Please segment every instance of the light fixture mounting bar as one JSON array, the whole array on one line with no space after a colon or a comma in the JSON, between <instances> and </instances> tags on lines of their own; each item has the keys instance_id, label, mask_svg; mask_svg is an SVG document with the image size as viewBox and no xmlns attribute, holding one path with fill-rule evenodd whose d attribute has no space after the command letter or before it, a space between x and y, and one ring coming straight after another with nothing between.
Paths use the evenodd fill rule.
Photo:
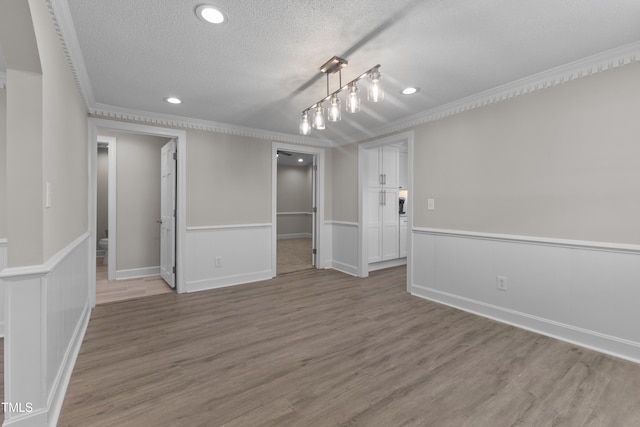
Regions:
<instances>
[{"instance_id":1,"label":"light fixture mounting bar","mask_svg":"<svg viewBox=\"0 0 640 427\"><path fill-rule=\"evenodd\" d=\"M337 56L334 56L324 64L320 67L320 71L327 74L333 74L340 70L348 65L348 60L344 59Z\"/></svg>"},{"instance_id":2,"label":"light fixture mounting bar","mask_svg":"<svg viewBox=\"0 0 640 427\"><path fill-rule=\"evenodd\" d=\"M339 89L331 93L328 93L326 97L325 97L303 110L301 111L308 111L325 101L329 99L332 95L336 94L347 88L349 85L362 79L368 75L373 71L380 68L381 66L379 63L346 84L341 86ZM329 89L327 81L327 93ZM337 56L333 58L338 58ZM321 70L322 72L322 67Z\"/></svg>"}]
</instances>

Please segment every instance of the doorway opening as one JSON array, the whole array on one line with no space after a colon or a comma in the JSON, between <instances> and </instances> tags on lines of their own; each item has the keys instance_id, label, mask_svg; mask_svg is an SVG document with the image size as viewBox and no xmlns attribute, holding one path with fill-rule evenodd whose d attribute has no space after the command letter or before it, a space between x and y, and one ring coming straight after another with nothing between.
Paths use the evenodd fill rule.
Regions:
<instances>
[{"instance_id":1,"label":"doorway opening","mask_svg":"<svg viewBox=\"0 0 640 427\"><path fill-rule=\"evenodd\" d=\"M360 244L359 277L367 277L370 271L407 264L407 284L411 281L411 269L412 185L413 132L406 132L359 145L358 161L359 177L359 217L361 226L359 230Z\"/></svg>"},{"instance_id":2,"label":"doorway opening","mask_svg":"<svg viewBox=\"0 0 640 427\"><path fill-rule=\"evenodd\" d=\"M99 304L170 292L174 285L173 274L169 274L174 263L170 258L176 250L164 250L174 245L175 239L171 234L175 232L173 213L175 209L175 161L171 155L175 150L175 140L156 136L100 129L97 137L96 236L96 303ZM171 268L165 268L164 257L171 263Z\"/></svg>"},{"instance_id":3,"label":"doorway opening","mask_svg":"<svg viewBox=\"0 0 640 427\"><path fill-rule=\"evenodd\" d=\"M90 137L90 220L94 255L90 259L89 270L97 280L90 284L93 304L133 298L167 292L180 291L184 282L184 275L181 271L185 228L184 169L186 132L177 130L101 119L90 119ZM100 184L101 175L106 175L107 184ZM106 174L100 171L106 167L100 163L108 163ZM105 188L108 195L106 203L104 193ZM108 213L104 215L104 208L106 204ZM99 159L106 154L107 160ZM99 290L98 285L107 287ZM100 294L100 302L95 299ZM106 260L99 255L106 255Z\"/></svg>"},{"instance_id":4,"label":"doorway opening","mask_svg":"<svg viewBox=\"0 0 640 427\"><path fill-rule=\"evenodd\" d=\"M272 200L273 214L273 257L272 266L273 276L313 268L323 268L321 248L324 218L323 212L324 198L323 174L324 168L324 149L291 145L279 143L273 143L273 196Z\"/></svg>"}]
</instances>

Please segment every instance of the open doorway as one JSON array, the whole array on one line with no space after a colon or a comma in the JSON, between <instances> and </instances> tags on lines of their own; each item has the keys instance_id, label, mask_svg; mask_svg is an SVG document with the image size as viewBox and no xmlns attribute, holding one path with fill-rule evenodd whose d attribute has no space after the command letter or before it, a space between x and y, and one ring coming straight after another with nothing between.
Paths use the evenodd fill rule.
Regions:
<instances>
[{"instance_id":1,"label":"open doorway","mask_svg":"<svg viewBox=\"0 0 640 427\"><path fill-rule=\"evenodd\" d=\"M172 270L173 260L170 267L165 266L162 261L171 258L165 253L174 254L175 250L165 250L173 245L175 240L170 233L175 231L173 216L175 200L175 190L175 161L172 155L175 150L175 140L165 137L104 129L100 129L97 137L96 234L96 304L106 303L170 292L174 285ZM169 203L162 203L166 199Z\"/></svg>"},{"instance_id":2,"label":"open doorway","mask_svg":"<svg viewBox=\"0 0 640 427\"><path fill-rule=\"evenodd\" d=\"M412 184L413 132L407 132L360 144L358 157L359 181L360 254L359 277L367 277L370 271L401 265L411 265L412 193ZM409 267L407 277L407 284L411 281Z\"/></svg>"},{"instance_id":3,"label":"open doorway","mask_svg":"<svg viewBox=\"0 0 640 427\"><path fill-rule=\"evenodd\" d=\"M324 184L324 149L279 143L273 143L273 152L272 210L273 216L273 253L272 266L273 276L313 268L323 268L322 255L322 237L324 230Z\"/></svg>"},{"instance_id":4,"label":"open doorway","mask_svg":"<svg viewBox=\"0 0 640 427\"><path fill-rule=\"evenodd\" d=\"M278 275L312 268L315 268L315 256L314 252L315 232L314 222L316 205L315 194L315 172L316 156L312 154L295 152L284 150L277 150L277 161L277 266L276 271Z\"/></svg>"},{"instance_id":5,"label":"open doorway","mask_svg":"<svg viewBox=\"0 0 640 427\"><path fill-rule=\"evenodd\" d=\"M154 293L147 288L160 287L165 292L172 292L170 281L180 293L184 285L184 273L180 268L184 266L185 200L185 160L186 132L180 130L91 118L89 143L90 181L89 187L91 204L90 221L92 228L92 248L98 256L100 248L108 254L108 260L105 267L93 255L89 266L90 276L98 278L101 271L105 281L111 280L115 290L119 289L125 291L135 281L142 282L143 291L138 291L138 297ZM110 136L113 146L107 144L109 158L114 160L108 167L109 184L108 225L105 232L104 223L98 222L98 135ZM151 144L147 146L152 152L136 157L121 151L126 146L122 144L127 137L146 140ZM116 179L116 155L121 158L117 169L120 174L127 161L136 178L120 181L126 185L118 187ZM121 239L146 229L146 241L128 244ZM155 189L141 189L125 183L141 183L143 173ZM161 211L163 188L172 188L167 209ZM153 205L154 212L147 215L138 215L141 207L138 203L148 207ZM173 237L166 248L171 251L162 251L162 236L168 234ZM91 282L90 294L94 306L96 302L96 282ZM129 200L121 199L127 191L116 192L117 188L131 189ZM116 212L117 206L132 208L134 213ZM99 245L102 238L108 238L109 242L103 250ZM138 145L134 141L129 148L143 149L143 145ZM172 280L165 282L161 277L161 273ZM170 260L162 271L163 259ZM132 250L136 256L130 256L125 252ZM170 164L174 167L169 170L162 168ZM138 222L128 221L135 218Z\"/></svg>"}]
</instances>

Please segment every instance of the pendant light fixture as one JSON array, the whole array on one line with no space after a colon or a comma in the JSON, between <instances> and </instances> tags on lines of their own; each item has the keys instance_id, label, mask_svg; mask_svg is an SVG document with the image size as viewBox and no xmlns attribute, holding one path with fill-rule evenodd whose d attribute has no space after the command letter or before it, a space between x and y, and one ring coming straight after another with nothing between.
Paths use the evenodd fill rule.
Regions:
<instances>
[{"instance_id":1,"label":"pendant light fixture","mask_svg":"<svg viewBox=\"0 0 640 427\"><path fill-rule=\"evenodd\" d=\"M336 122L341 120L341 102L339 98L337 92L331 95L329 103L330 103L328 111L328 120L332 122Z\"/></svg>"},{"instance_id":2,"label":"pendant light fixture","mask_svg":"<svg viewBox=\"0 0 640 427\"><path fill-rule=\"evenodd\" d=\"M350 113L356 113L360 111L360 102L359 89L356 82L353 82L348 85L348 93L346 103L346 111Z\"/></svg>"},{"instance_id":3,"label":"pendant light fixture","mask_svg":"<svg viewBox=\"0 0 640 427\"><path fill-rule=\"evenodd\" d=\"M324 130L326 126L325 125L324 110L325 110L322 106L322 102L321 102L316 105L314 114L313 125L314 128L320 130Z\"/></svg>"},{"instance_id":4,"label":"pendant light fixture","mask_svg":"<svg viewBox=\"0 0 640 427\"><path fill-rule=\"evenodd\" d=\"M311 123L309 119L309 110L306 110L302 112L302 116L300 124L300 134L305 135L309 135L311 131Z\"/></svg>"},{"instance_id":5,"label":"pendant light fixture","mask_svg":"<svg viewBox=\"0 0 640 427\"><path fill-rule=\"evenodd\" d=\"M320 71L327 75L327 96L315 104L302 111L302 115L300 123L300 134L305 135L309 135L312 127L321 131L326 128L323 103L325 101L329 101L329 106L327 110L327 120L331 122L341 121L341 102L339 95L343 90L347 89L347 96L345 106L346 111L350 113L355 113L359 112L361 108L361 104L358 85L358 81L368 76L370 81L367 93L367 99L371 102L381 102L384 98L384 92L381 85L381 75L379 71L380 65L375 66L343 86L341 78L341 70L349 64L346 59L335 56L320 67ZM331 94L329 90L329 74L334 74L339 72L339 88ZM311 111L313 111L313 118L309 117Z\"/></svg>"},{"instance_id":6,"label":"pendant light fixture","mask_svg":"<svg viewBox=\"0 0 640 427\"><path fill-rule=\"evenodd\" d=\"M384 98L384 92L381 85L380 81L382 77L379 72L378 68L374 68L373 70L369 72L369 76L370 82L368 90L368 101L373 102L381 102Z\"/></svg>"}]
</instances>

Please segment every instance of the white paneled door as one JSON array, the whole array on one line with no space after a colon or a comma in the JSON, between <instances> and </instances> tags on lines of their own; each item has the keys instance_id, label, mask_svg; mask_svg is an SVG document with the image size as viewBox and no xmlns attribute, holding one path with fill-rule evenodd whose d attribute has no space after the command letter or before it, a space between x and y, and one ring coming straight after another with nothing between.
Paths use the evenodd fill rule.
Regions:
<instances>
[{"instance_id":1,"label":"white paneled door","mask_svg":"<svg viewBox=\"0 0 640 427\"><path fill-rule=\"evenodd\" d=\"M175 229L176 197L176 143L175 138L163 146L161 152L161 214L160 225L161 229L160 238L160 269L161 277L173 288L175 288Z\"/></svg>"}]
</instances>

